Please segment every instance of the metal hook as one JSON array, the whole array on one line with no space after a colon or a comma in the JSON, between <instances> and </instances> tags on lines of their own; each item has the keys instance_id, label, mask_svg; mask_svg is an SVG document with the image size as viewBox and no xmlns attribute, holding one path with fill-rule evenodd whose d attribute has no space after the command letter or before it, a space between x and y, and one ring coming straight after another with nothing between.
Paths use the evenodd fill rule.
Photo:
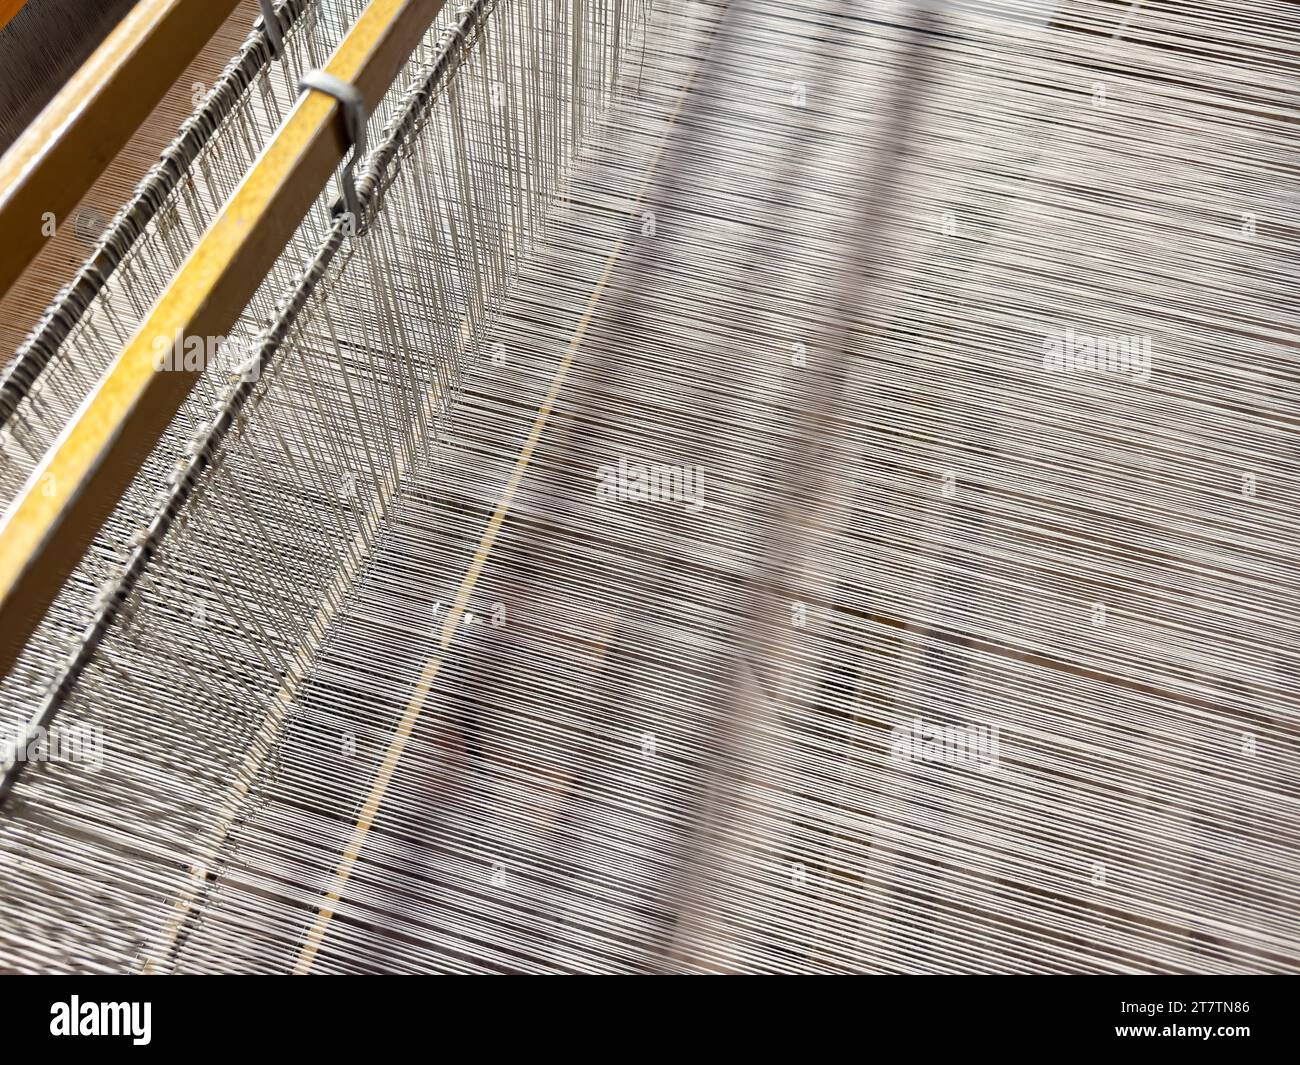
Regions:
<instances>
[{"instance_id":1,"label":"metal hook","mask_svg":"<svg viewBox=\"0 0 1300 1065\"><path fill-rule=\"evenodd\" d=\"M355 183L354 170L365 150L366 138L367 111L363 96L356 86L322 70L316 69L306 73L299 82L299 90L313 89L324 93L336 99L342 107L346 131L352 142L352 154L341 175L343 207L351 214L354 227L360 228L360 206Z\"/></svg>"},{"instance_id":2,"label":"metal hook","mask_svg":"<svg viewBox=\"0 0 1300 1065\"><path fill-rule=\"evenodd\" d=\"M278 60L283 56L283 38L279 18L273 7L272 0L259 0L262 16L262 21L271 49L273 57Z\"/></svg>"}]
</instances>

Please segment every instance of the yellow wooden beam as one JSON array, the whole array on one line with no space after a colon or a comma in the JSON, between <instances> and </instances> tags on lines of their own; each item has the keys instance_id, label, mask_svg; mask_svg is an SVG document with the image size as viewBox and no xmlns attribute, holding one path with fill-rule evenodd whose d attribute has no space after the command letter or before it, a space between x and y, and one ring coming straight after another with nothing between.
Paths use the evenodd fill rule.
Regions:
<instances>
[{"instance_id":1,"label":"yellow wooden beam","mask_svg":"<svg viewBox=\"0 0 1300 1065\"><path fill-rule=\"evenodd\" d=\"M0 295L7 291L52 234L48 222L52 216L56 226L78 202L232 11L238 0L140 0L0 160Z\"/></svg>"},{"instance_id":2,"label":"yellow wooden beam","mask_svg":"<svg viewBox=\"0 0 1300 1065\"><path fill-rule=\"evenodd\" d=\"M303 96L67 431L46 457L0 523L0 677L7 672L92 539L194 385L198 373L154 369L154 338L225 336L349 147L338 103L316 91ZM372 110L441 8L444 0L372 0L330 59L325 71L357 86Z\"/></svg>"},{"instance_id":3,"label":"yellow wooden beam","mask_svg":"<svg viewBox=\"0 0 1300 1065\"><path fill-rule=\"evenodd\" d=\"M0 0L0 29L4 28L22 8L25 4L27 0Z\"/></svg>"}]
</instances>

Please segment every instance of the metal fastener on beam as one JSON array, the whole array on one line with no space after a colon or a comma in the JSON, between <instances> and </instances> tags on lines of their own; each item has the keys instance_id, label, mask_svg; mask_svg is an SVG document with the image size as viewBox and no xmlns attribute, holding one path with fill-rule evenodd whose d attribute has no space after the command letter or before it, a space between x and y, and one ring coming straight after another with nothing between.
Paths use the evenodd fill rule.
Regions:
<instances>
[{"instance_id":1,"label":"metal fastener on beam","mask_svg":"<svg viewBox=\"0 0 1300 1065\"><path fill-rule=\"evenodd\" d=\"M274 8L273 0L259 0L262 15L261 19L273 57L278 60L283 56L283 36L279 17Z\"/></svg>"},{"instance_id":2,"label":"metal fastener on beam","mask_svg":"<svg viewBox=\"0 0 1300 1065\"><path fill-rule=\"evenodd\" d=\"M322 70L316 69L308 72L300 79L298 87L300 91L314 90L332 97L338 101L343 110L345 127L352 142L352 153L340 176L342 191L342 209L350 214L355 232L360 230L360 207L354 177L355 167L365 151L366 139L367 110L364 99L356 87ZM336 203L336 213L340 208Z\"/></svg>"}]
</instances>

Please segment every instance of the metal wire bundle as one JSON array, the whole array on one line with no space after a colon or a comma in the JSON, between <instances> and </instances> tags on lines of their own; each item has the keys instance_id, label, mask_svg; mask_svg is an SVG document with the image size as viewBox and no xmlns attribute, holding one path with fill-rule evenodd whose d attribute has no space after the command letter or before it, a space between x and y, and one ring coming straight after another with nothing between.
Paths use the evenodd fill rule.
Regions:
<instances>
[{"instance_id":1,"label":"metal wire bundle","mask_svg":"<svg viewBox=\"0 0 1300 1065\"><path fill-rule=\"evenodd\" d=\"M0 488L6 503L12 499L47 449L130 335L273 133L298 93L297 84L305 70L320 65L361 7L360 2L330 6L323 15L315 2L292 0L277 12L286 29L282 58L276 58L262 26L256 28L137 189L100 238L95 253L46 312L38 326L6 366L0 384Z\"/></svg>"},{"instance_id":2,"label":"metal wire bundle","mask_svg":"<svg viewBox=\"0 0 1300 1065\"><path fill-rule=\"evenodd\" d=\"M297 93L297 78L329 53L362 4L349 2L322 14L314 3L293 2L278 6L283 32L283 57L277 60L259 23L161 157L104 232L93 255L53 303L32 334L5 367L0 383L0 496L8 507L76 410L166 286L171 270L180 264L266 142ZM188 406L85 559L15 670L0 683L0 721L15 728L40 702L78 642L100 590L122 564L129 540L146 520L176 456L229 378L231 360L224 358L204 376ZM272 310L276 293L295 275L294 267L284 267L266 282L233 335L236 342L254 335ZM307 243L328 224L328 211L323 205L298 237Z\"/></svg>"},{"instance_id":3,"label":"metal wire bundle","mask_svg":"<svg viewBox=\"0 0 1300 1065\"><path fill-rule=\"evenodd\" d=\"M302 6L284 36L284 60L273 60L260 29L236 57L131 203L125 207L74 284L63 294L7 369L0 391L0 414L14 406L1 431L0 481L10 502L124 343L138 327L170 277L270 136L298 92L297 81L311 65L321 62L364 4L349 0L320 15L313 6ZM65 663L85 645L83 635L91 618L102 613L104 590L116 584L136 552L132 542L150 523L176 477L176 465L239 376L242 352L253 349L257 333L276 317L276 304L334 224L331 198L321 198L309 214L227 338L203 338L209 351L222 341L194 391L80 565L16 667L0 684L0 721L16 727L66 679ZM423 43L406 65L401 84L410 84L431 59ZM391 94L370 117L371 142L382 131L398 94Z\"/></svg>"},{"instance_id":4,"label":"metal wire bundle","mask_svg":"<svg viewBox=\"0 0 1300 1065\"><path fill-rule=\"evenodd\" d=\"M845 5L743 0L719 6L498 2L457 11L391 115L359 188L367 207L358 237L334 220L259 336L261 376L219 395L85 655L56 693L61 721L103 726L106 766L32 765L0 811L0 851L24 862L0 881L0 956L14 967L207 971L1283 971L1297 966L1297 774L1295 309L1286 286L1295 255L1294 44L1287 5L1263 0L1217 8L1096 2Z\"/></svg>"}]
</instances>

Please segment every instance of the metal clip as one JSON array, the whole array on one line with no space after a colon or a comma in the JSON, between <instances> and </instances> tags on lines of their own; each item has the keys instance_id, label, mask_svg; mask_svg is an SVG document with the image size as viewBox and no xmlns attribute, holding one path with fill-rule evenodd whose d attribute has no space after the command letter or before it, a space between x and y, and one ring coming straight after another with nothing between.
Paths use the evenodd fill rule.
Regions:
<instances>
[{"instance_id":1,"label":"metal clip","mask_svg":"<svg viewBox=\"0 0 1300 1065\"><path fill-rule=\"evenodd\" d=\"M346 132L352 142L352 154L340 177L343 192L342 201L347 212L351 214L354 231L360 231L360 205L355 184L354 169L365 151L367 115L365 101L360 91L353 85L325 71L317 69L306 73L299 82L299 90L313 89L335 98L342 107Z\"/></svg>"},{"instance_id":2,"label":"metal clip","mask_svg":"<svg viewBox=\"0 0 1300 1065\"><path fill-rule=\"evenodd\" d=\"M259 0L262 16L262 21L271 49L273 57L278 60L283 56L283 38L279 18L273 7L272 0Z\"/></svg>"}]
</instances>

